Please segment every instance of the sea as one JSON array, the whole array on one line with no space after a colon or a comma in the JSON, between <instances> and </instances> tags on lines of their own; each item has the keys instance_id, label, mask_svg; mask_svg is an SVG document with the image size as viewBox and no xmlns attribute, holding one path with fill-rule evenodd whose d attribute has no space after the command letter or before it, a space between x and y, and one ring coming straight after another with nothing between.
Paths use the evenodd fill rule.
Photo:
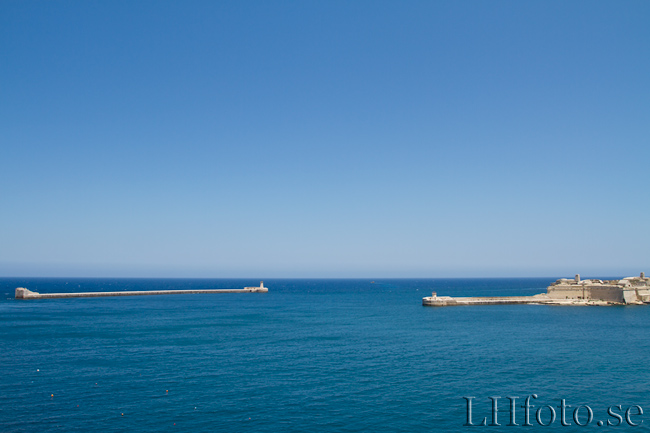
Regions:
<instances>
[{"instance_id":1,"label":"sea","mask_svg":"<svg viewBox=\"0 0 650 433\"><path fill-rule=\"evenodd\" d=\"M247 293L24 300L13 299L16 286L43 293L54 292L235 288L259 285L259 279L139 279L1 278L0 283L0 432L314 432L416 432L617 431L650 431L650 306L577 307L538 305L423 307L422 298L431 294L458 296L529 295L543 292L555 278L456 279L264 279L269 293Z\"/></svg>"}]
</instances>

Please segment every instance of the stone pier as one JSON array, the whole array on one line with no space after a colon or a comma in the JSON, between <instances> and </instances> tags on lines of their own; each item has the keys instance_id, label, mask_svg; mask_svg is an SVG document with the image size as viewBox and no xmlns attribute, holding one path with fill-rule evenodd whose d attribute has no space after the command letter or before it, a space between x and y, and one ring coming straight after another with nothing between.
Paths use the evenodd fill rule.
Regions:
<instances>
[{"instance_id":1,"label":"stone pier","mask_svg":"<svg viewBox=\"0 0 650 433\"><path fill-rule=\"evenodd\" d=\"M185 294L209 294L232 293L263 293L268 292L268 288L264 287L262 282L260 286L246 287L243 289L208 289L186 290L168 290L146 291L131 291L109 292L90 292L68 293L40 293L31 291L25 288L16 288L15 293L15 299L29 300L34 299L71 298L109 297L124 296L172 295Z\"/></svg>"}]
</instances>

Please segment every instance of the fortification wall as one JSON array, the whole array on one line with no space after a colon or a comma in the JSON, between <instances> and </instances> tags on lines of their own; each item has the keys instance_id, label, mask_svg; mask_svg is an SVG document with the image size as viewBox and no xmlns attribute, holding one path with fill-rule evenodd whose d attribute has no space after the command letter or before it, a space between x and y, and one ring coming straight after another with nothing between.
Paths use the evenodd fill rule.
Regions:
<instances>
[{"instance_id":1,"label":"fortification wall","mask_svg":"<svg viewBox=\"0 0 650 433\"><path fill-rule=\"evenodd\" d=\"M615 302L620 303L625 302L624 295L624 291L622 287L597 285L593 286L563 285L558 285L556 286L550 286L547 291L548 295L551 299L581 299L602 300L608 302Z\"/></svg>"},{"instance_id":2,"label":"fortification wall","mask_svg":"<svg viewBox=\"0 0 650 433\"><path fill-rule=\"evenodd\" d=\"M624 302L624 292L622 288L616 287L589 287L589 298L587 299L601 300L609 302Z\"/></svg>"}]
</instances>

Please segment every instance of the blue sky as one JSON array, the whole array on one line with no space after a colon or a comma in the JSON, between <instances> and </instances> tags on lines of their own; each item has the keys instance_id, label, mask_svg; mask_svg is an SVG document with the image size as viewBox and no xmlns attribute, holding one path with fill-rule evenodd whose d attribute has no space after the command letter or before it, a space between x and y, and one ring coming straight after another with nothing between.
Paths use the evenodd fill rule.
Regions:
<instances>
[{"instance_id":1,"label":"blue sky","mask_svg":"<svg viewBox=\"0 0 650 433\"><path fill-rule=\"evenodd\" d=\"M8 1L0 5L0 276L281 277L435 277L629 275L650 271L650 235L648 190L650 180L650 1L559 1L371 1L181 2L153 1Z\"/></svg>"}]
</instances>

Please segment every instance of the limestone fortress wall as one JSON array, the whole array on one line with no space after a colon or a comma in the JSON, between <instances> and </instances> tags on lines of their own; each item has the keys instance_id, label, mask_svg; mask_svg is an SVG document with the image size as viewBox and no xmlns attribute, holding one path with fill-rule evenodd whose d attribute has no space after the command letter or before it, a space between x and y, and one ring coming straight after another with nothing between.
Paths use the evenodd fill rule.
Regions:
<instances>
[{"instance_id":1,"label":"limestone fortress wall","mask_svg":"<svg viewBox=\"0 0 650 433\"><path fill-rule=\"evenodd\" d=\"M567 279L559 279L547 288L547 295L552 299L572 299L595 300L627 304L637 302L650 302L650 278L646 278L644 273L641 273L639 277L629 277L619 280L612 280L606 281L591 279L581 280L579 273L573 280Z\"/></svg>"}]
</instances>

